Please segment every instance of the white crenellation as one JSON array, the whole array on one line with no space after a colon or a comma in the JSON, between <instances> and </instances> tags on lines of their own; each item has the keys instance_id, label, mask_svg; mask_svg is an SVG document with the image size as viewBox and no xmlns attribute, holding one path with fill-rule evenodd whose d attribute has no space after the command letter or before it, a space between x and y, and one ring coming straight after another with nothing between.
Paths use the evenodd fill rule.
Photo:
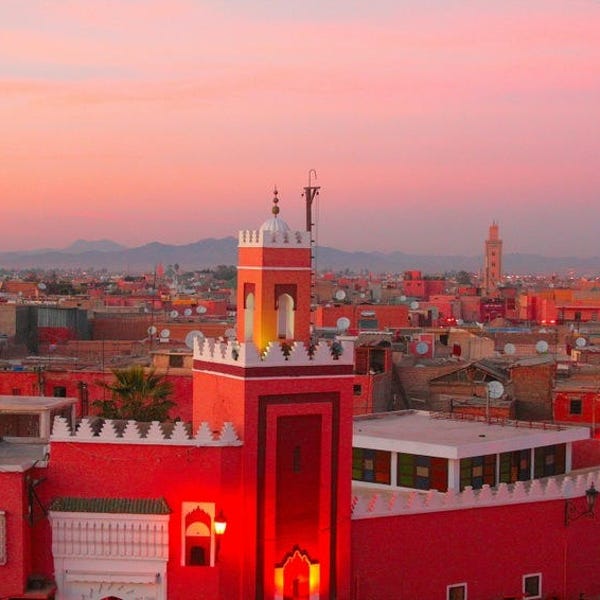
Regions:
<instances>
[{"instance_id":1,"label":"white crenellation","mask_svg":"<svg viewBox=\"0 0 600 600\"><path fill-rule=\"evenodd\" d=\"M196 434L195 439L199 445L208 445L212 443L213 439L213 434L207 422L202 422Z\"/></svg>"},{"instance_id":2,"label":"white crenellation","mask_svg":"<svg viewBox=\"0 0 600 600\"><path fill-rule=\"evenodd\" d=\"M118 436L113 422L109 420L105 420L103 424L100 434L104 439L109 440L116 440Z\"/></svg>"},{"instance_id":3,"label":"white crenellation","mask_svg":"<svg viewBox=\"0 0 600 600\"><path fill-rule=\"evenodd\" d=\"M224 423L222 429L214 434L207 422L202 422L195 436L190 436L184 423L178 422L173 425L171 434L167 435L158 421L153 421L145 435L135 421L128 421L120 434L115 422L110 420L104 420L97 433L93 429L90 418L83 419L76 431L72 432L65 418L57 416L54 420L51 442L70 442L163 445L180 446L213 446L217 447L234 446L241 446L242 442L239 438L232 423Z\"/></svg>"},{"instance_id":4,"label":"white crenellation","mask_svg":"<svg viewBox=\"0 0 600 600\"><path fill-rule=\"evenodd\" d=\"M289 247L302 248L311 248L311 240L310 233L306 231L298 231L278 232L258 230L241 230L238 235L238 247L268 247L285 248Z\"/></svg>"},{"instance_id":5,"label":"white crenellation","mask_svg":"<svg viewBox=\"0 0 600 600\"><path fill-rule=\"evenodd\" d=\"M194 339L194 359L214 363L247 368L254 367L311 366L342 365L354 365L354 346L351 340L342 340L336 343L342 349L341 353L336 352L330 343L322 340L310 350L301 341L295 341L286 348L278 342L270 342L264 352L260 354L252 342L239 342L235 340L225 341L217 341L211 338L198 338Z\"/></svg>"},{"instance_id":6,"label":"white crenellation","mask_svg":"<svg viewBox=\"0 0 600 600\"><path fill-rule=\"evenodd\" d=\"M565 475L510 484L502 483L493 488L486 484L480 489L474 490L468 485L463 492L450 491L446 492L428 491L380 490L374 491L356 486L353 491L352 505L352 519L360 519L457 510L568 499L585 496L585 492L593 482L595 488L600 488L600 469L581 473Z\"/></svg>"},{"instance_id":7,"label":"white crenellation","mask_svg":"<svg viewBox=\"0 0 600 600\"><path fill-rule=\"evenodd\" d=\"M83 418L80 423L77 429L76 434L78 438L83 440L86 439L91 439L96 435L92 429L89 418Z\"/></svg>"}]
</instances>

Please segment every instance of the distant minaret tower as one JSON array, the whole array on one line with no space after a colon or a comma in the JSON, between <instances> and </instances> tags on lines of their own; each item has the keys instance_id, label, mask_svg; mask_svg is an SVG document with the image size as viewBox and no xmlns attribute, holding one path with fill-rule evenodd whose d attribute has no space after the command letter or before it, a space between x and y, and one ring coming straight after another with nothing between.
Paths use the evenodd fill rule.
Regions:
<instances>
[{"instance_id":1,"label":"distant minaret tower","mask_svg":"<svg viewBox=\"0 0 600 600\"><path fill-rule=\"evenodd\" d=\"M502 274L502 241L499 237L499 227L495 220L489 228L489 234L488 238L485 242L483 282L483 294L489 297L494 297L498 295L498 286L501 282Z\"/></svg>"}]
</instances>

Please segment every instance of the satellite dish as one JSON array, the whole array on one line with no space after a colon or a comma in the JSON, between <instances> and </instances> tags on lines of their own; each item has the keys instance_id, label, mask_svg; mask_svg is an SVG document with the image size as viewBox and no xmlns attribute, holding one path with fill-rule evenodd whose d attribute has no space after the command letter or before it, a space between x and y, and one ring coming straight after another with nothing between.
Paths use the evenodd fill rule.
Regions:
<instances>
[{"instance_id":1,"label":"satellite dish","mask_svg":"<svg viewBox=\"0 0 600 600\"><path fill-rule=\"evenodd\" d=\"M346 297L346 292L342 289L338 289L335 293L334 295L335 299L341 301L345 299Z\"/></svg>"},{"instance_id":2,"label":"satellite dish","mask_svg":"<svg viewBox=\"0 0 600 600\"><path fill-rule=\"evenodd\" d=\"M196 309L197 314L203 314L207 312L207 308L205 306L201 305L198 305Z\"/></svg>"},{"instance_id":3,"label":"satellite dish","mask_svg":"<svg viewBox=\"0 0 600 600\"><path fill-rule=\"evenodd\" d=\"M429 345L425 342L422 341L418 342L416 346L416 350L417 354L422 355L426 354L429 350Z\"/></svg>"},{"instance_id":4,"label":"satellite dish","mask_svg":"<svg viewBox=\"0 0 600 600\"><path fill-rule=\"evenodd\" d=\"M156 334L157 332L157 328L153 325L152 325L148 327L147 332L151 336Z\"/></svg>"},{"instance_id":5,"label":"satellite dish","mask_svg":"<svg viewBox=\"0 0 600 600\"><path fill-rule=\"evenodd\" d=\"M504 353L510 355L515 354L516 350L516 348L514 344L509 342L504 345Z\"/></svg>"},{"instance_id":6,"label":"satellite dish","mask_svg":"<svg viewBox=\"0 0 600 600\"><path fill-rule=\"evenodd\" d=\"M399 299L400 299L401 302L405 302L407 299L406 295L401 295Z\"/></svg>"},{"instance_id":7,"label":"satellite dish","mask_svg":"<svg viewBox=\"0 0 600 600\"><path fill-rule=\"evenodd\" d=\"M410 308L413 310L417 310L419 307L419 302L415 301L412 301L410 304Z\"/></svg>"},{"instance_id":8,"label":"satellite dish","mask_svg":"<svg viewBox=\"0 0 600 600\"><path fill-rule=\"evenodd\" d=\"M364 293L360 293L360 298L365 298L366 296L367 295L363 292Z\"/></svg>"},{"instance_id":9,"label":"satellite dish","mask_svg":"<svg viewBox=\"0 0 600 600\"><path fill-rule=\"evenodd\" d=\"M350 319L346 317L341 317L337 319L336 326L338 331L345 331L350 327L351 323Z\"/></svg>"},{"instance_id":10,"label":"satellite dish","mask_svg":"<svg viewBox=\"0 0 600 600\"><path fill-rule=\"evenodd\" d=\"M165 338L169 338L170 336L170 330L165 328L166 329L162 329L160 333L160 337L164 339Z\"/></svg>"},{"instance_id":11,"label":"satellite dish","mask_svg":"<svg viewBox=\"0 0 600 600\"><path fill-rule=\"evenodd\" d=\"M192 310L190 308L186 308L184 311L184 315L187 316L191 316L192 314Z\"/></svg>"},{"instance_id":12,"label":"satellite dish","mask_svg":"<svg viewBox=\"0 0 600 600\"><path fill-rule=\"evenodd\" d=\"M540 354L545 353L547 352L549 348L548 343L544 340L539 340L536 344L535 346L536 352Z\"/></svg>"},{"instance_id":13,"label":"satellite dish","mask_svg":"<svg viewBox=\"0 0 600 600\"><path fill-rule=\"evenodd\" d=\"M185 344L188 348L193 349L195 339L202 340L205 336L201 331L197 330L192 330L187 333L185 339Z\"/></svg>"},{"instance_id":14,"label":"satellite dish","mask_svg":"<svg viewBox=\"0 0 600 600\"><path fill-rule=\"evenodd\" d=\"M490 399L498 399L502 396L504 392L504 386L500 381L494 380L487 383L487 392Z\"/></svg>"},{"instance_id":15,"label":"satellite dish","mask_svg":"<svg viewBox=\"0 0 600 600\"><path fill-rule=\"evenodd\" d=\"M583 337L579 337L575 340L575 344L577 348L582 348L586 346L587 342L587 340Z\"/></svg>"},{"instance_id":16,"label":"satellite dish","mask_svg":"<svg viewBox=\"0 0 600 600\"><path fill-rule=\"evenodd\" d=\"M47 287L45 283L41 282L39 284L38 282L37 288L40 290L46 290Z\"/></svg>"},{"instance_id":17,"label":"satellite dish","mask_svg":"<svg viewBox=\"0 0 600 600\"><path fill-rule=\"evenodd\" d=\"M177 310L173 310L169 313L170 315L170 317L174 319L178 317L179 315L178 311Z\"/></svg>"},{"instance_id":18,"label":"satellite dish","mask_svg":"<svg viewBox=\"0 0 600 600\"><path fill-rule=\"evenodd\" d=\"M227 338L235 338L236 336L236 330L233 328L227 328L224 333Z\"/></svg>"}]
</instances>

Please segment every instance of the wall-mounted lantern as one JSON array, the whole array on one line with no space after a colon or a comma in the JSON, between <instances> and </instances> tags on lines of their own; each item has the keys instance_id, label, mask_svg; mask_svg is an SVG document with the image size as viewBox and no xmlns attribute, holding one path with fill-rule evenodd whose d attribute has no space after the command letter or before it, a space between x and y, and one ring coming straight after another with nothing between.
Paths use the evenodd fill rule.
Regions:
<instances>
[{"instance_id":1,"label":"wall-mounted lantern","mask_svg":"<svg viewBox=\"0 0 600 600\"><path fill-rule=\"evenodd\" d=\"M589 489L586 490L585 495L586 504L583 508L578 508L574 500L566 500L565 509L565 525L568 527L569 523L583 516L594 517L594 510L597 498L599 493L596 489L593 482L592 482Z\"/></svg>"},{"instance_id":2,"label":"wall-mounted lantern","mask_svg":"<svg viewBox=\"0 0 600 600\"><path fill-rule=\"evenodd\" d=\"M220 544L221 538L225 532L227 527L227 521L222 510L220 510L218 514L215 518L213 522L216 539L215 558L215 562L218 561L219 554L220 548Z\"/></svg>"}]
</instances>

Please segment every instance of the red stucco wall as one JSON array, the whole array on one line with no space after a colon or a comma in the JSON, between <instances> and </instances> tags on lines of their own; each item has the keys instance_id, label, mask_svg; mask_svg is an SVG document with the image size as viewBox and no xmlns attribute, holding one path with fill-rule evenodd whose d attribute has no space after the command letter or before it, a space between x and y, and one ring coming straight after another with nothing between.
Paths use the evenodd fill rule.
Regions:
<instances>
[{"instance_id":1,"label":"red stucco wall","mask_svg":"<svg viewBox=\"0 0 600 600\"><path fill-rule=\"evenodd\" d=\"M542 599L577 599L582 591L586 598L596 598L600 591L600 555L597 551L597 540L600 533L600 518L588 519L584 517L566 527L564 523L564 500L498 507L452 511L399 517L357 520L352 522L352 554L355 600L445 600L447 585L468 583L468 598L475 600L522 598L522 575L542 573Z\"/></svg>"}]
</instances>

